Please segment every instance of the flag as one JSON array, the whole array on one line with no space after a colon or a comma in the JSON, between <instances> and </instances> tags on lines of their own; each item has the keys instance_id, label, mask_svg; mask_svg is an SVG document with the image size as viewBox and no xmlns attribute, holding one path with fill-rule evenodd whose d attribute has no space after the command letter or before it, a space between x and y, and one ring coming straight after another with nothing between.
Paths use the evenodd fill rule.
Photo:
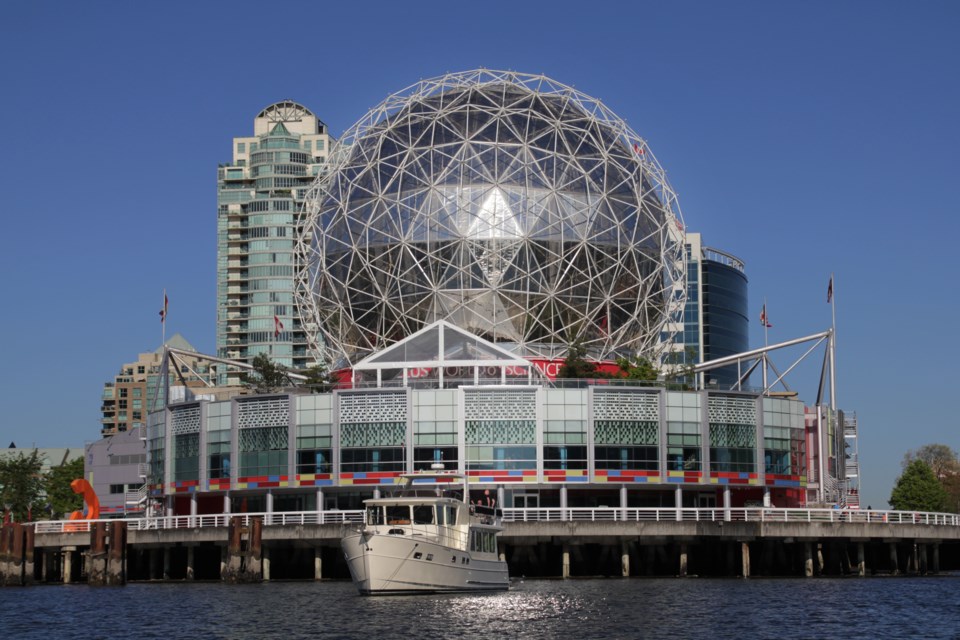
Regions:
<instances>
[{"instance_id":1,"label":"flag","mask_svg":"<svg viewBox=\"0 0 960 640\"><path fill-rule=\"evenodd\" d=\"M827 292L827 302L830 303L832 302L833 292L833 277L832 275L829 281Z\"/></svg>"},{"instance_id":2,"label":"flag","mask_svg":"<svg viewBox=\"0 0 960 640\"><path fill-rule=\"evenodd\" d=\"M639 155L644 155L644 149L640 147L640 145L635 143L634 145L633 143L633 148L636 154Z\"/></svg>"},{"instance_id":3,"label":"flag","mask_svg":"<svg viewBox=\"0 0 960 640\"><path fill-rule=\"evenodd\" d=\"M164 302L163 307L159 312L161 323L164 323L167 316L168 310L168 299L166 294L164 294Z\"/></svg>"},{"instance_id":4,"label":"flag","mask_svg":"<svg viewBox=\"0 0 960 640\"><path fill-rule=\"evenodd\" d=\"M760 317L760 321L761 325L767 328L772 328L773 325L768 322L768 316L767 318L766 307L764 303L761 312Z\"/></svg>"},{"instance_id":5,"label":"flag","mask_svg":"<svg viewBox=\"0 0 960 640\"><path fill-rule=\"evenodd\" d=\"M275 314L274 318L275 324L275 333L274 335L275 339L279 337L280 333L284 328L283 324Z\"/></svg>"}]
</instances>

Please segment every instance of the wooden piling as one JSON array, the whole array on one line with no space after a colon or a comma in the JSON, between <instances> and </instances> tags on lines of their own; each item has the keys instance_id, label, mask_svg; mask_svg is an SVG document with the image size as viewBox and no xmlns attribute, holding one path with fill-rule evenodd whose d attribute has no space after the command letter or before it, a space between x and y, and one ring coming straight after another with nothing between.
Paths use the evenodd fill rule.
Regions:
<instances>
[{"instance_id":1,"label":"wooden piling","mask_svg":"<svg viewBox=\"0 0 960 640\"><path fill-rule=\"evenodd\" d=\"M20 586L24 584L24 526L19 523L5 523L0 528L0 586Z\"/></svg>"},{"instance_id":2,"label":"wooden piling","mask_svg":"<svg viewBox=\"0 0 960 640\"><path fill-rule=\"evenodd\" d=\"M127 522L121 521L115 521L110 523L109 548L106 571L106 585L122 585L126 583Z\"/></svg>"},{"instance_id":3,"label":"wooden piling","mask_svg":"<svg viewBox=\"0 0 960 640\"><path fill-rule=\"evenodd\" d=\"M24 527L24 567L22 580L22 584L29 585L34 583L35 567L35 529L34 525L28 525Z\"/></svg>"},{"instance_id":4,"label":"wooden piling","mask_svg":"<svg viewBox=\"0 0 960 640\"><path fill-rule=\"evenodd\" d=\"M251 519L249 526L243 524L242 516L234 516L229 519L228 530L228 540L225 566L222 565L221 577L224 582L233 583L259 582L263 579L262 536L263 521L258 518ZM244 538L246 534L246 545L244 545Z\"/></svg>"},{"instance_id":5,"label":"wooden piling","mask_svg":"<svg viewBox=\"0 0 960 640\"><path fill-rule=\"evenodd\" d=\"M102 521L91 522L90 531L90 545L87 553L88 585L101 586L107 584L106 574L107 570L107 523Z\"/></svg>"}]
</instances>

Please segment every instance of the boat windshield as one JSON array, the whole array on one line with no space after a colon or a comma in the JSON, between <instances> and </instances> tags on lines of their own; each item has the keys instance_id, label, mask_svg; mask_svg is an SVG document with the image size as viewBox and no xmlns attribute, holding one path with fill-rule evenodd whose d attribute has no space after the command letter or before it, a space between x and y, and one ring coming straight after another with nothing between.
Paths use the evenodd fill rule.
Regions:
<instances>
[{"instance_id":1,"label":"boat windshield","mask_svg":"<svg viewBox=\"0 0 960 640\"><path fill-rule=\"evenodd\" d=\"M410 524L411 520L409 505L390 505L386 507L386 519L388 525L393 525Z\"/></svg>"},{"instance_id":2,"label":"boat windshield","mask_svg":"<svg viewBox=\"0 0 960 640\"><path fill-rule=\"evenodd\" d=\"M402 505L372 506L366 508L366 523L370 525L433 524L452 526L457 524L457 507L450 505L441 505L427 504Z\"/></svg>"},{"instance_id":3,"label":"boat windshield","mask_svg":"<svg viewBox=\"0 0 960 640\"><path fill-rule=\"evenodd\" d=\"M384 516L382 507L376 506L374 507L368 507L366 510L366 521L367 525L380 525L384 524Z\"/></svg>"},{"instance_id":4,"label":"boat windshield","mask_svg":"<svg viewBox=\"0 0 960 640\"><path fill-rule=\"evenodd\" d=\"M434 508L432 504L425 505L413 505L413 520L414 524L434 524Z\"/></svg>"}]
</instances>

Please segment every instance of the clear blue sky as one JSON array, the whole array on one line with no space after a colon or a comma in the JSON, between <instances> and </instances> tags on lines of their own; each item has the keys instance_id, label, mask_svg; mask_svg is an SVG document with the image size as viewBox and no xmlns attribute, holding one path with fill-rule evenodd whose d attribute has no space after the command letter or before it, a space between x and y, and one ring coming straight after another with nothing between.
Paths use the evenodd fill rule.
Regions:
<instances>
[{"instance_id":1,"label":"clear blue sky","mask_svg":"<svg viewBox=\"0 0 960 640\"><path fill-rule=\"evenodd\" d=\"M74 445L99 438L100 391L123 364L160 345L158 312L164 287L170 296L169 332L180 332L202 352L215 351L216 166L230 159L232 137L250 134L258 110L286 97L310 107L338 134L388 94L423 78L480 67L546 74L604 101L648 141L678 192L688 229L702 232L706 243L741 256L749 270L753 345L764 343L757 317L766 298L773 343L827 329L831 321L825 294L830 272L836 273L839 405L860 415L864 502L883 507L906 450L936 441L960 449L957 403L958 266L952 251L960 224L960 3L956 2L487 2L252 3L248 2L60 2L15 0L5 3L0 28L0 121L3 125L0 185L3 233L0 330L5 339L0 377L0 444ZM818 366L813 363L792 380L810 402Z\"/></svg>"}]
</instances>

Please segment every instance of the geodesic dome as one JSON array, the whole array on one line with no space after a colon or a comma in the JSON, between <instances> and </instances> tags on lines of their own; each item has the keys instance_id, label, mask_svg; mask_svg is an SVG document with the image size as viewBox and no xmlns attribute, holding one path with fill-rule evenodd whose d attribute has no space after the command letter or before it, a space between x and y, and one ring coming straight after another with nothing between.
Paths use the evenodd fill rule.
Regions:
<instances>
[{"instance_id":1,"label":"geodesic dome","mask_svg":"<svg viewBox=\"0 0 960 640\"><path fill-rule=\"evenodd\" d=\"M600 359L637 352L652 355L684 303L683 233L677 199L645 141L598 101L543 76L480 70L423 81L388 97L344 134L331 155L329 172L317 180L307 196L301 223L299 301L305 325L335 362L351 363L441 319L510 348L523 357L562 358L571 342L582 339L591 356Z\"/></svg>"}]
</instances>

